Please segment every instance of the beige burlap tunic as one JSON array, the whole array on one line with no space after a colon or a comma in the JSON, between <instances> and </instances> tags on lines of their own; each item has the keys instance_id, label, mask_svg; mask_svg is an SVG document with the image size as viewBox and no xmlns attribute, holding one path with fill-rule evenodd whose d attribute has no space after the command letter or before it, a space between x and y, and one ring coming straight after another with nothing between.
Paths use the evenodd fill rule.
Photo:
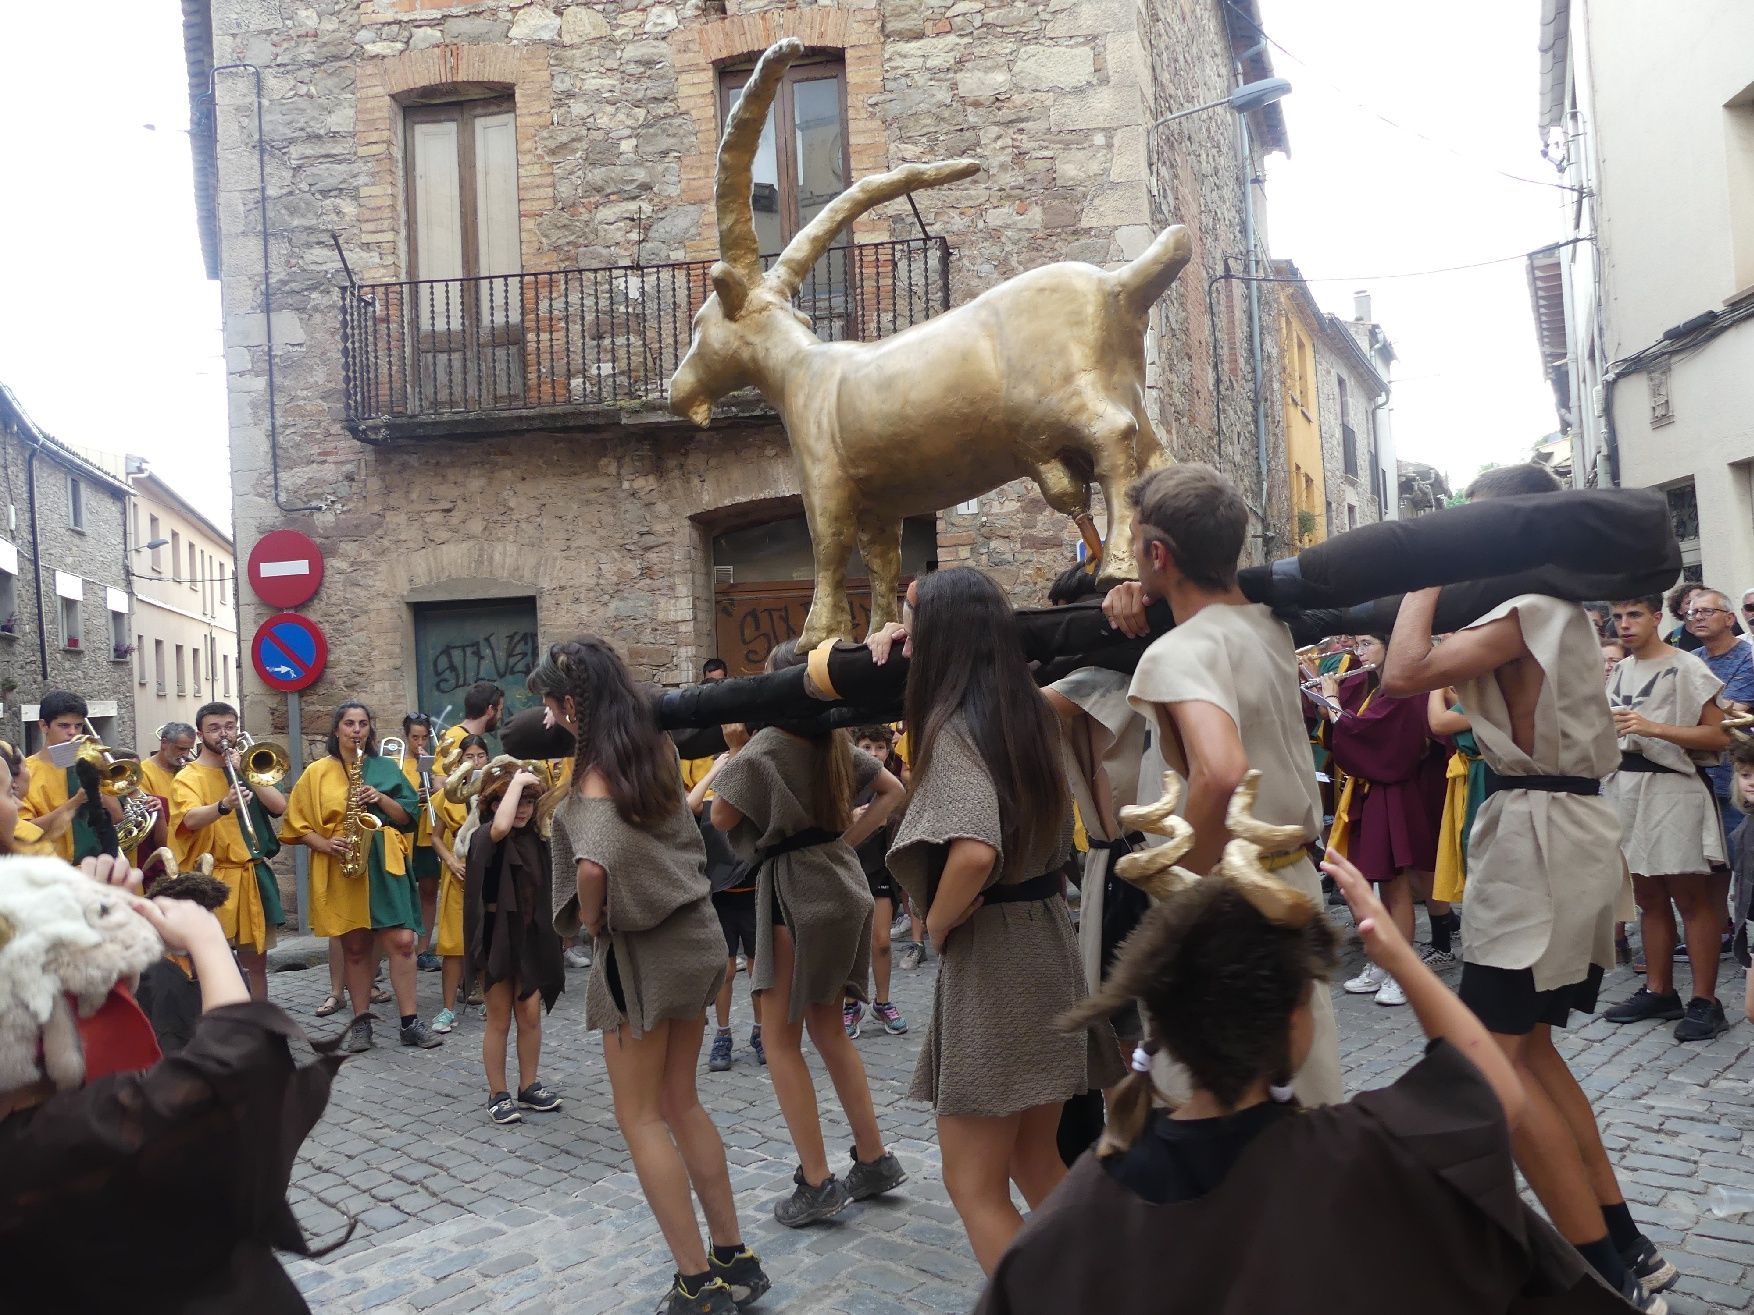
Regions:
<instances>
[{"instance_id":1,"label":"beige burlap tunic","mask_svg":"<svg viewBox=\"0 0 1754 1315\"><path fill-rule=\"evenodd\" d=\"M1509 789L1492 795L1481 806L1468 839L1469 869L1465 961L1502 969L1531 969L1536 991L1556 990L1586 981L1592 965L1612 967L1614 902L1621 883L1620 824L1611 802L1599 796ZM1459 699L1486 764L1502 776L1543 775L1601 779L1619 762L1614 730L1602 689L1599 640L1586 613L1578 605L1538 595L1522 595L1483 615L1470 629L1510 615L1516 619L1526 646L1544 674L1535 709L1533 752L1526 753L1515 745L1508 706L1494 672L1457 686Z\"/></svg>"},{"instance_id":2,"label":"beige burlap tunic","mask_svg":"<svg viewBox=\"0 0 1754 1315\"><path fill-rule=\"evenodd\" d=\"M1695 758L1687 749L1655 737L1625 736L1618 741L1621 752L1639 754L1665 770L1656 772L1618 771L1608 781L1607 793L1621 818L1623 852L1630 872L1643 876L1704 873L1725 861L1726 847L1712 789L1697 772ZM1705 706L1723 690L1723 684L1695 654L1671 649L1655 659L1628 657L1617 664L1608 688L1609 705L1638 712L1654 723L1695 727Z\"/></svg>"},{"instance_id":3,"label":"beige burlap tunic","mask_svg":"<svg viewBox=\"0 0 1754 1315\"><path fill-rule=\"evenodd\" d=\"M1054 1024L1058 1016L1087 996L1086 980L1064 899L1058 895L1044 900L982 906L948 937L936 981L930 1026L913 1077L909 1098L928 1101L941 1116L1005 1116L1118 1082L1125 1071L1112 1027L1105 1022L1079 1033L1066 1034ZM985 887L1023 882L1061 866L1071 850L1070 808L1060 834L1031 852L1005 854L996 788L960 720L951 722L934 744L928 775L913 778L912 795L887 861L921 914L929 909L928 888L954 839L974 839L999 851Z\"/></svg>"},{"instance_id":4,"label":"beige burlap tunic","mask_svg":"<svg viewBox=\"0 0 1754 1315\"><path fill-rule=\"evenodd\" d=\"M790 985L790 1021L799 1021L808 1005L839 1004L846 994L867 1000L873 899L856 852L837 837L762 861L756 880L757 939L753 991L774 988L773 913L777 902L793 943L793 968ZM740 857L754 862L762 851L820 826L814 810L815 749L811 741L770 726L757 733L714 777L714 792L744 816L728 837ZM882 767L865 753L851 752L855 796L876 778Z\"/></svg>"},{"instance_id":5,"label":"beige burlap tunic","mask_svg":"<svg viewBox=\"0 0 1754 1315\"><path fill-rule=\"evenodd\" d=\"M645 829L625 823L609 798L586 798L571 790L554 812L552 837L554 926L564 938L580 931L576 863L584 858L602 867L606 875L606 929L594 939L592 970L586 992L586 1027L592 1030L611 1030L626 1025L639 1037L667 1018L700 1018L718 993L726 967L724 938L710 901L704 846L695 821L683 798L656 824ZM617 1004L610 978L618 983L623 1004Z\"/></svg>"},{"instance_id":6,"label":"beige burlap tunic","mask_svg":"<svg viewBox=\"0 0 1754 1315\"><path fill-rule=\"evenodd\" d=\"M1135 709L1156 720L1164 758L1179 774L1188 775L1188 757L1167 709L1178 703L1207 703L1223 711L1237 727L1249 768L1262 773L1254 814L1264 822L1300 827L1305 844L1320 838L1320 796L1299 700L1300 678L1291 634L1264 605L1210 605L1153 642L1138 664L1128 695ZM1333 1104L1342 1098L1336 1022L1329 991L1317 991L1313 1003L1314 1036L1309 1055L1293 1081L1297 1097L1304 1105ZM1323 907L1320 875L1309 858L1300 858L1273 873ZM1154 1072L1161 1087L1174 1096L1182 1081L1166 1063Z\"/></svg>"}]
</instances>

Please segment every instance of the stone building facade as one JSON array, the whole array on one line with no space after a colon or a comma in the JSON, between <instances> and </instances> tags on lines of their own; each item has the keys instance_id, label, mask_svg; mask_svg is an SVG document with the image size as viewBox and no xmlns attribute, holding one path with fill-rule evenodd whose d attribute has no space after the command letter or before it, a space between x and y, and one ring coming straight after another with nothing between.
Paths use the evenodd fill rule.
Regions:
<instances>
[{"instance_id":1,"label":"stone building facade","mask_svg":"<svg viewBox=\"0 0 1754 1315\"><path fill-rule=\"evenodd\" d=\"M1290 518L1281 444L1259 469L1245 282L1239 280L1244 182L1286 137L1276 106L1251 113L1248 170L1237 115L1223 106L1152 128L1155 121L1270 73L1248 2L828 0L599 0L569 4L524 0L184 0L199 208L211 275L223 281L237 550L280 525L310 532L328 555L327 583L307 609L330 638L329 673L305 701L310 735L346 693L393 714L417 705L437 714L478 676L516 687L542 643L585 629L611 638L642 677L686 682L715 651L746 668L801 619L809 588L797 479L783 433L758 400L733 400L703 432L665 413L661 398L717 250L711 190L720 123L743 71L772 40L796 35L811 52L782 93L770 178L757 169L756 207L786 234L836 189L904 161L973 157L982 173L862 216L804 291L819 334L868 338L894 331L1034 266L1068 257L1112 266L1136 255L1170 221L1192 229L1195 259L1154 311L1148 348L1152 415L1172 456L1217 461L1260 504L1256 543L1283 552ZM907 528L904 568L971 562L1030 604L1072 558L1077 536L1028 486L1011 485ZM1277 380L1277 318L1263 315L1264 378ZM284 713L247 681L247 719ZM265 610L245 593L239 633L252 633ZM1262 393L1269 431L1279 432L1279 389Z\"/></svg>"},{"instance_id":2,"label":"stone building facade","mask_svg":"<svg viewBox=\"0 0 1754 1315\"><path fill-rule=\"evenodd\" d=\"M65 446L36 425L10 391L0 384L0 498L7 512L0 548L0 735L32 753L37 747L37 705L45 689L69 689L86 697L94 729L107 743L132 748L136 729L131 693L131 615L125 511L128 488L121 458Z\"/></svg>"}]
</instances>

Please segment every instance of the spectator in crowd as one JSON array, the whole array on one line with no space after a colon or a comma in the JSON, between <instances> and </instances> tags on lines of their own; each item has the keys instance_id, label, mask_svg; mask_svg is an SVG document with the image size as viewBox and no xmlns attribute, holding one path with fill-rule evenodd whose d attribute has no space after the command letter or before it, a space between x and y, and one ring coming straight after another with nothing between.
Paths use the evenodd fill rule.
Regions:
<instances>
[{"instance_id":1,"label":"spectator in crowd","mask_svg":"<svg viewBox=\"0 0 1754 1315\"><path fill-rule=\"evenodd\" d=\"M1666 635L1666 642L1686 651L1691 651L1699 647L1699 640L1687 630L1685 615L1694 594L1702 587L1695 582L1684 581L1668 593L1663 600L1666 612L1678 625Z\"/></svg>"},{"instance_id":2,"label":"spectator in crowd","mask_svg":"<svg viewBox=\"0 0 1754 1315\"><path fill-rule=\"evenodd\" d=\"M1693 595L1686 617L1688 631L1702 642L1695 653L1724 685L1717 702L1733 715L1748 711L1754 704L1754 646L1738 635L1733 607L1728 595L1713 589L1700 589ZM1734 802L1731 766L1726 762L1709 766L1704 770L1716 795L1726 837L1733 835L1744 817Z\"/></svg>"}]
</instances>

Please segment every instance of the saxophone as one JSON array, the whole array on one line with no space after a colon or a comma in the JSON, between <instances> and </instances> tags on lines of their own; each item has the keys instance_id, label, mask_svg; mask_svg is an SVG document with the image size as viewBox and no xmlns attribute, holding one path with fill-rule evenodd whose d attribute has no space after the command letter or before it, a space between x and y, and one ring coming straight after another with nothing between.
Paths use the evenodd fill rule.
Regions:
<instances>
[{"instance_id":1,"label":"saxophone","mask_svg":"<svg viewBox=\"0 0 1754 1315\"><path fill-rule=\"evenodd\" d=\"M361 755L357 753L345 766L348 783L348 801L337 838L346 845L346 851L339 861L342 875L352 878L364 877L368 872L369 849L373 833L381 829L383 822L360 802L360 794L365 789Z\"/></svg>"}]
</instances>

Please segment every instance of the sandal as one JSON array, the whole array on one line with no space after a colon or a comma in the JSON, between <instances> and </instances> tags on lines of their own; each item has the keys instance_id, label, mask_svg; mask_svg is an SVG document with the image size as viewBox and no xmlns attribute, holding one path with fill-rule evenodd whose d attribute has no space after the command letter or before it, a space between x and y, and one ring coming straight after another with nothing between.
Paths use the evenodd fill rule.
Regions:
<instances>
[{"instance_id":1,"label":"sandal","mask_svg":"<svg viewBox=\"0 0 1754 1315\"><path fill-rule=\"evenodd\" d=\"M371 992L370 999L372 1004L384 1004L390 1002L392 998L391 992L383 987L374 985Z\"/></svg>"},{"instance_id":2,"label":"sandal","mask_svg":"<svg viewBox=\"0 0 1754 1315\"><path fill-rule=\"evenodd\" d=\"M316 1009L315 1012L318 1017L328 1017L340 1011L342 1004L340 997L332 993L326 996Z\"/></svg>"}]
</instances>

